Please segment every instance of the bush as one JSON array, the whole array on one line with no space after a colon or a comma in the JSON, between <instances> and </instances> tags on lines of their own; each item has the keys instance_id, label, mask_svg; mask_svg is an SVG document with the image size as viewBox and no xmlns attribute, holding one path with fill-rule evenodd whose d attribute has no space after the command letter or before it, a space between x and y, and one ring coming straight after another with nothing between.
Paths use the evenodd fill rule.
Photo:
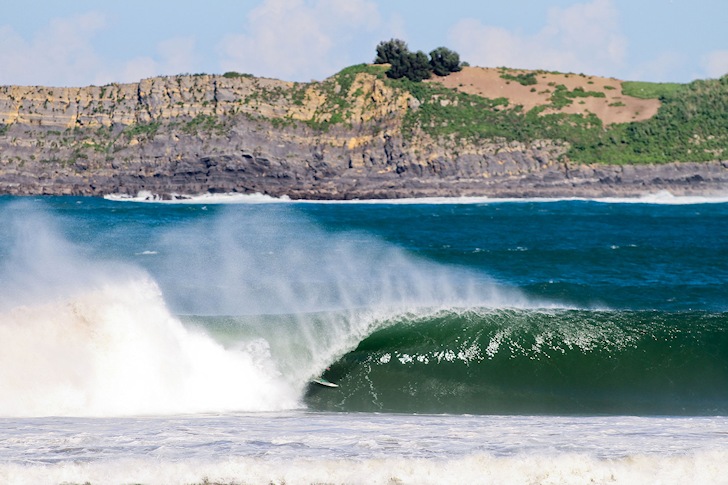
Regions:
<instances>
[{"instance_id":1,"label":"bush","mask_svg":"<svg viewBox=\"0 0 728 485\"><path fill-rule=\"evenodd\" d=\"M439 76L446 76L453 72L457 72L462 70L459 54L445 47L438 47L430 53L430 65L434 73Z\"/></svg>"},{"instance_id":2,"label":"bush","mask_svg":"<svg viewBox=\"0 0 728 485\"><path fill-rule=\"evenodd\" d=\"M223 74L224 79L225 78L239 78L243 77L247 78L251 78L253 77L251 74L241 73L233 71L228 71Z\"/></svg>"},{"instance_id":3,"label":"bush","mask_svg":"<svg viewBox=\"0 0 728 485\"><path fill-rule=\"evenodd\" d=\"M398 79L405 77L411 81L418 82L431 77L430 63L426 55L421 51L414 53L409 52L400 56L392 61L390 70L386 74L393 79Z\"/></svg>"},{"instance_id":4,"label":"bush","mask_svg":"<svg viewBox=\"0 0 728 485\"><path fill-rule=\"evenodd\" d=\"M406 54L410 54L407 44L403 40L397 39L392 39L388 41L383 41L378 44L376 48L377 55L374 62L376 64L392 64Z\"/></svg>"},{"instance_id":5,"label":"bush","mask_svg":"<svg viewBox=\"0 0 728 485\"><path fill-rule=\"evenodd\" d=\"M534 85L538 83L536 76L536 72L525 73L514 75L506 72L502 72L500 76L503 79L515 81L519 83L524 86Z\"/></svg>"},{"instance_id":6,"label":"bush","mask_svg":"<svg viewBox=\"0 0 728 485\"><path fill-rule=\"evenodd\" d=\"M393 79L399 79L405 77L412 81L418 82L430 78L433 71L440 76L445 76L453 72L460 71L465 63L461 63L458 53L444 47L439 47L430 53L430 59L421 51L414 52L409 51L407 43L400 39L379 42L376 48L377 55L373 63L378 64L388 63L392 66L387 72L387 76Z\"/></svg>"}]
</instances>

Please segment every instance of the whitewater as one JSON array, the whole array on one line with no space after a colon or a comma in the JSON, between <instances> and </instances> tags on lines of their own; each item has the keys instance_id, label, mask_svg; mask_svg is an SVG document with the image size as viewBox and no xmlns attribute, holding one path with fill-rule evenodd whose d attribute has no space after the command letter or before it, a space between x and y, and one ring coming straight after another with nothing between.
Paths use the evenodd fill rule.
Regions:
<instances>
[{"instance_id":1,"label":"whitewater","mask_svg":"<svg viewBox=\"0 0 728 485\"><path fill-rule=\"evenodd\" d=\"M130 200L59 197L36 199L0 197L0 471L0 483L515 483L680 483L728 483L728 204L721 200L682 199L660 194L640 200L453 200L331 204L248 198L203 198L173 202L144 197ZM310 383L321 374L340 386L333 390Z\"/></svg>"}]
</instances>

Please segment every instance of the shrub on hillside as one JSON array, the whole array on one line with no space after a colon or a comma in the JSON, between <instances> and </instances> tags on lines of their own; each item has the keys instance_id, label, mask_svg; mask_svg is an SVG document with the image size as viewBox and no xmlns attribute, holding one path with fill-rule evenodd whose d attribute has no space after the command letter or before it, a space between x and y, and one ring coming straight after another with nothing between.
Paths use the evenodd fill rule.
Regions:
<instances>
[{"instance_id":1,"label":"shrub on hillside","mask_svg":"<svg viewBox=\"0 0 728 485\"><path fill-rule=\"evenodd\" d=\"M429 61L426 55L421 50L415 53L409 52L392 60L390 70L386 73L390 78L397 79L405 77L414 82L418 82L431 77L431 69Z\"/></svg>"},{"instance_id":2,"label":"shrub on hillside","mask_svg":"<svg viewBox=\"0 0 728 485\"><path fill-rule=\"evenodd\" d=\"M445 47L438 47L430 53L430 65L434 73L439 76L446 76L453 72L457 72L463 69L460 61L460 57L458 53Z\"/></svg>"},{"instance_id":3,"label":"shrub on hillside","mask_svg":"<svg viewBox=\"0 0 728 485\"><path fill-rule=\"evenodd\" d=\"M458 53L445 47L440 47L430 52L430 59L423 51L411 52L408 47L407 43L400 39L379 42L376 48L375 64L390 64L391 68L387 72L387 76L394 79L399 79L405 77L412 81L417 82L430 78L432 73L442 76L461 70L466 63L461 63Z\"/></svg>"},{"instance_id":4,"label":"shrub on hillside","mask_svg":"<svg viewBox=\"0 0 728 485\"><path fill-rule=\"evenodd\" d=\"M392 39L388 41L382 41L377 45L376 50L377 55L374 62L376 64L391 64L398 59L409 52L407 43L399 39Z\"/></svg>"}]
</instances>

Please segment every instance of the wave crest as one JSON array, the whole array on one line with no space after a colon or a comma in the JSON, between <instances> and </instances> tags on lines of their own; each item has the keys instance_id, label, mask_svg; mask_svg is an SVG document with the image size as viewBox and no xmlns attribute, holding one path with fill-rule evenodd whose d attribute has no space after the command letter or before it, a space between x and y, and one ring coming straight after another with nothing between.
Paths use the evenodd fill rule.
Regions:
<instances>
[{"instance_id":1,"label":"wave crest","mask_svg":"<svg viewBox=\"0 0 728 485\"><path fill-rule=\"evenodd\" d=\"M289 409L298 406L296 392L281 379L265 342L255 338L228 350L205 334L187 328L166 309L160 290L150 278L105 285L55 302L34 306L17 307L0 314L0 388L4 397L0 402L0 416L78 415L91 416L181 413L234 410L251 411Z\"/></svg>"}]
</instances>

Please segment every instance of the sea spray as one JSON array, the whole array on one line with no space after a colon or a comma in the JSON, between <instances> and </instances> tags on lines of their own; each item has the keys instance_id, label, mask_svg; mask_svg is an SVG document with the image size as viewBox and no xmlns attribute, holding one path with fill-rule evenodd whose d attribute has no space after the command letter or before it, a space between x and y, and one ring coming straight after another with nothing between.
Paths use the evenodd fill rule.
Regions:
<instances>
[{"instance_id":1,"label":"sea spray","mask_svg":"<svg viewBox=\"0 0 728 485\"><path fill-rule=\"evenodd\" d=\"M297 406L297 395L285 385L269 355L266 342L252 340L234 350L226 349L205 334L187 329L169 313L154 281L148 280L123 281L93 289L68 300L15 308L0 315L0 389L4 398L0 401L0 416L80 415L91 416L182 413L233 410L256 411L292 408Z\"/></svg>"},{"instance_id":2,"label":"sea spray","mask_svg":"<svg viewBox=\"0 0 728 485\"><path fill-rule=\"evenodd\" d=\"M255 339L239 343L235 349L227 349L202 332L185 328L179 320L169 312L159 287L145 271L127 264L109 262L90 257L60 236L60 230L42 211L28 204L19 204L4 214L11 232L2 267L3 297L0 314L0 416L74 415L112 415L242 410L289 409L298 406L298 394L284 382L269 355L267 343Z\"/></svg>"},{"instance_id":3,"label":"sea spray","mask_svg":"<svg viewBox=\"0 0 728 485\"><path fill-rule=\"evenodd\" d=\"M486 275L422 259L380 239L360 232L335 231L290 206L269 207L272 213L258 213L233 207L218 208L215 215L159 233L153 245L160 252L153 269L174 312L185 315L184 321L198 326L234 349L236 336L257 336L267 341L285 380L303 392L308 381L359 343L362 339L397 315L415 310L457 306L527 306L532 303L519 292L497 284Z\"/></svg>"},{"instance_id":4,"label":"sea spray","mask_svg":"<svg viewBox=\"0 0 728 485\"><path fill-rule=\"evenodd\" d=\"M241 212L237 207L220 209L218 217L209 217L159 234L154 246L160 253L154 271L174 311L184 314L205 315L232 315L293 314L334 310L397 308L402 309L418 306L465 305L471 303L483 306L533 306L539 303L530 301L519 292L497 284L486 274L432 262L409 253L376 237L355 231L345 232L329 230L292 207L273 206L274 214Z\"/></svg>"}]
</instances>

